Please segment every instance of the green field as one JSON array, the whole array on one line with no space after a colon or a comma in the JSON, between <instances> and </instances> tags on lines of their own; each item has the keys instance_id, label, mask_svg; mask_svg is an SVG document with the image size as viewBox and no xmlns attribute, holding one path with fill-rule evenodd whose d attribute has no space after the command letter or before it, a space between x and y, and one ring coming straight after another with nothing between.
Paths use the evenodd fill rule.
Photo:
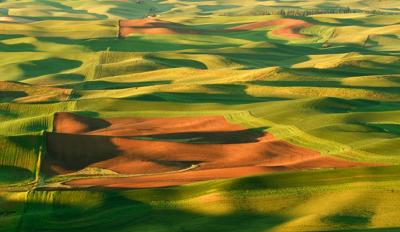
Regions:
<instances>
[{"instance_id":1,"label":"green field","mask_svg":"<svg viewBox=\"0 0 400 232\"><path fill-rule=\"evenodd\" d=\"M220 231L400 231L400 2L396 0L318 0L314 1L286 0L205 1L195 0L64 0L0 0L0 231ZM356 164L344 167L317 163L310 166L291 166L286 163L270 165L256 163L255 168L268 167L268 172L194 180L184 184L137 187L88 184L80 186L70 184L75 181L103 179L118 182L130 177L134 181L164 174L173 175L203 168L202 157L177 160L145 158L164 169L151 173L134 170L145 166L134 166L128 174L103 164L109 159L122 158L111 164L118 168L127 161L121 153L137 149L125 145L119 140L205 146L216 144L224 148L262 140L264 134L274 136L277 141L268 145L285 154L297 147L318 153L324 158ZM243 131L200 131L202 126L183 131L154 134L129 134L130 123L111 125L109 119L199 118L221 116L230 124L243 127ZM68 112L83 118L77 125L81 131L72 133L78 142L54 145L50 136L58 133L56 115L61 112ZM85 120L103 122L104 128L98 125L84 127ZM110 143L114 149L102 151L101 143ZM74 163L76 158L76 165L56 163L63 160ZM240 152L235 150L229 157L236 158ZM181 128L179 124L171 121L171 127ZM95 151L83 150L93 146ZM170 126L159 123L156 127Z\"/></svg>"}]
</instances>

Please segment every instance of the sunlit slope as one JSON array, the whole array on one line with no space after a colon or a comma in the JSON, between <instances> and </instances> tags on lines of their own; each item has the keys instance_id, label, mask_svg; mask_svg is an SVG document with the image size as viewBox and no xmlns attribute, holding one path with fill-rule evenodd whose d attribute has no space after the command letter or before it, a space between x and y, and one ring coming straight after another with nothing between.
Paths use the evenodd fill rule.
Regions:
<instances>
[{"instance_id":1,"label":"sunlit slope","mask_svg":"<svg viewBox=\"0 0 400 232\"><path fill-rule=\"evenodd\" d=\"M399 201L398 188L398 166L389 168L367 168L348 170L311 171L300 173L291 173L266 175L221 181L214 181L180 187L159 189L114 191L88 191L82 190L50 191L38 190L23 194L13 193L1 195L0 205L7 200L8 206L0 209L5 215L2 220L8 222L7 227L2 226L4 231L15 226L21 231L34 231L43 230L74 231L84 230L91 231L102 230L123 231L140 230L163 231L219 231L223 230L238 231L319 231L323 230L338 231L348 230L357 231L394 231L399 228L397 222ZM24 215L20 208L24 205ZM237 220L244 221L237 225Z\"/></svg>"},{"instance_id":2,"label":"sunlit slope","mask_svg":"<svg viewBox=\"0 0 400 232\"><path fill-rule=\"evenodd\" d=\"M6 108L5 121L1 126L3 135L22 135L51 129L51 121L54 113L62 111L76 111L84 114L115 117L140 115L165 116L222 114L240 124L257 127L267 127L269 131L283 138L318 150L325 154L353 160L398 163L398 110L399 88L398 75L399 66L398 47L395 42L399 35L398 21L393 15L370 15L360 14L338 15L334 14L312 16L288 20L281 16L237 17L233 21L228 17L206 17L189 20L182 18L172 18L168 20L144 21L146 25L172 29L176 33L166 34L162 30L150 35L145 31L134 31L124 39L118 38L118 20L74 21L46 21L24 24L1 24L4 29L1 42L3 50L2 80L16 80L30 84L3 82L2 102ZM235 115L251 115L258 125L248 125L249 118ZM296 25L304 25L300 31L295 30Z\"/></svg>"},{"instance_id":3,"label":"sunlit slope","mask_svg":"<svg viewBox=\"0 0 400 232\"><path fill-rule=\"evenodd\" d=\"M2 150L0 156L0 186L11 184L22 183L26 183L35 181L39 171L40 167L40 155L43 143L42 136L39 135L35 136L32 135L28 136L0 136L0 142Z\"/></svg>"},{"instance_id":4,"label":"sunlit slope","mask_svg":"<svg viewBox=\"0 0 400 232\"><path fill-rule=\"evenodd\" d=\"M0 2L0 8L4 9L1 13L5 16L11 16L15 19L24 18L34 20L47 20L51 19L68 20L84 20L88 21L93 20L97 20L117 18L140 18L156 12L162 12L171 8L171 5L158 1L138 1L134 0L124 1L106 1L84 0L78 2L73 0L69 0L61 2L53 0L45 1L34 1L30 0L26 1L15 1L8 0Z\"/></svg>"},{"instance_id":5,"label":"sunlit slope","mask_svg":"<svg viewBox=\"0 0 400 232\"><path fill-rule=\"evenodd\" d=\"M67 0L62 2L54 0L42 1L31 1L33 0L21 1L5 0L0 3L1 10L0 14L4 16L11 16L13 21L20 21L24 19L37 20L59 19L72 20L95 20L108 19L131 18L139 18L156 15L179 16L189 17L194 16L227 15L257 15L264 14L271 11L278 11L282 9L288 9L294 11L326 10L337 9L350 9L356 12L365 11L377 11L385 13L399 13L398 1L394 0L366 1L358 0L341 0L333 2L327 2L326 0L308 1L292 1L288 0L284 1L270 0L258 1L254 0L238 1L237 0L228 2L220 0L206 2L202 1L171 0L165 1L128 0L126 1L106 1L82 0L78 2L73 0Z\"/></svg>"}]
</instances>

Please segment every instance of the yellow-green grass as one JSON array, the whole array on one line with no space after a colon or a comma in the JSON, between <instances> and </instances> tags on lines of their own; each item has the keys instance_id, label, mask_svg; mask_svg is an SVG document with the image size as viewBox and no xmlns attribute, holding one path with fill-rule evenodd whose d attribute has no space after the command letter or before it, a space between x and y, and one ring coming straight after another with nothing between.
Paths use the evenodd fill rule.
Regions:
<instances>
[{"instance_id":1,"label":"yellow-green grass","mask_svg":"<svg viewBox=\"0 0 400 232\"><path fill-rule=\"evenodd\" d=\"M2 149L0 153L0 185L4 185L20 183L27 183L36 179L40 168L40 156L42 155L44 142L42 135L38 134L39 135L11 136L6 137L2 136L0 138L0 144Z\"/></svg>"},{"instance_id":2,"label":"yellow-green grass","mask_svg":"<svg viewBox=\"0 0 400 232\"><path fill-rule=\"evenodd\" d=\"M106 191L82 189L61 191L40 189L30 192L26 195L13 193L1 197L3 204L7 203L10 213L4 218L10 221L14 219L20 231L55 230L62 231L77 231L81 230L94 231L99 229L117 231L133 231L145 229L151 231L260 231L319 231L323 230L338 231L350 230L361 231L376 230L387 231L399 229L397 223L399 200L398 167L360 168L344 170L324 170L263 175L229 180L211 181L184 186L158 189L132 190L110 190ZM21 203L25 205L23 213L19 209ZM237 224L238 219L243 223Z\"/></svg>"},{"instance_id":3,"label":"yellow-green grass","mask_svg":"<svg viewBox=\"0 0 400 232\"><path fill-rule=\"evenodd\" d=\"M16 231L19 229L19 225L21 220L24 209L27 193L25 192L0 192L0 213L3 217L0 217L0 231L5 232L12 231Z\"/></svg>"},{"instance_id":4,"label":"yellow-green grass","mask_svg":"<svg viewBox=\"0 0 400 232\"><path fill-rule=\"evenodd\" d=\"M394 0L371 1L351 0L343 0L332 2L327 2L326 0L308 1L290 1L289 3L284 1L261 1L251 0L239 1L237 0L228 2L220 0L210 2L177 0L161 1L139 1L135 0L119 1L107 1L81 0L77 2L73 0L68 0L61 2L52 0L46 1L33 1L35 0L24 1L23 5L18 2L10 0L5 0L0 3L0 7L9 11L2 13L11 15L32 18L36 20L57 19L72 20L92 20L107 19L130 18L141 18L150 15L181 16L204 16L227 15L240 15L244 14L251 15L262 13L263 9L292 9L297 10L326 9L344 8L349 7L354 10L363 11L369 11L378 10L382 12L397 12L398 2Z\"/></svg>"},{"instance_id":5,"label":"yellow-green grass","mask_svg":"<svg viewBox=\"0 0 400 232\"><path fill-rule=\"evenodd\" d=\"M72 91L69 89L51 88L44 86L39 87L15 82L0 82L0 87L1 95L0 93L1 102L19 102L23 103L44 102L54 102L63 101L67 100L70 96Z\"/></svg>"}]
</instances>

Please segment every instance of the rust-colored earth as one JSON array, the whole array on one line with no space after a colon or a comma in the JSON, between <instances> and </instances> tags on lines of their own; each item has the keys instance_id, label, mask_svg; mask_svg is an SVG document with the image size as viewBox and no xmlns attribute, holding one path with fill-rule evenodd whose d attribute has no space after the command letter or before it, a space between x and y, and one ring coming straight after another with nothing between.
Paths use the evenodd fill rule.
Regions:
<instances>
[{"instance_id":1,"label":"rust-colored earth","mask_svg":"<svg viewBox=\"0 0 400 232\"><path fill-rule=\"evenodd\" d=\"M369 166L378 164L352 162L329 157L321 156L318 152L297 146L278 139L272 135L264 132L262 128L252 130L227 122L224 117L218 116L145 119L141 118L127 118L99 119L80 116L69 113L59 113L55 115L54 126L55 132L47 134L47 143L48 153L45 162L45 167L49 175L71 173L87 167L96 167L110 170L123 174L136 174L138 175L121 178L88 178L69 181L66 185L77 186L97 186L129 188L160 187L185 184L200 181L225 178L231 178L270 172L329 167L341 168L359 166Z\"/></svg>"},{"instance_id":2,"label":"rust-colored earth","mask_svg":"<svg viewBox=\"0 0 400 232\"><path fill-rule=\"evenodd\" d=\"M184 25L171 22L149 18L147 19L140 19L120 20L119 25L119 36L124 37L128 36L132 34L192 34L197 32L189 28Z\"/></svg>"},{"instance_id":3,"label":"rust-colored earth","mask_svg":"<svg viewBox=\"0 0 400 232\"><path fill-rule=\"evenodd\" d=\"M283 37L294 38L306 38L307 36L300 34L299 31L304 28L312 26L313 25L309 23L302 20L297 19L293 19L285 18L287 19L282 19L270 20L252 23L240 25L229 29L227 30L254 30L260 28L268 27L273 26L277 26L277 28L272 30L272 34Z\"/></svg>"}]
</instances>

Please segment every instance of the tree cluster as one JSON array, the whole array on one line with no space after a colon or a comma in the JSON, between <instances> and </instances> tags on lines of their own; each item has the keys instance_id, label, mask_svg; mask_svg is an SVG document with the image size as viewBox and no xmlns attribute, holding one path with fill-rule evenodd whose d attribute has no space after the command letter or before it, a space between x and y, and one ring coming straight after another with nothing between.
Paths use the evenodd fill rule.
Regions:
<instances>
[{"instance_id":1,"label":"tree cluster","mask_svg":"<svg viewBox=\"0 0 400 232\"><path fill-rule=\"evenodd\" d=\"M359 13L363 13L381 15L389 15L400 14L400 13L390 12L385 12L377 10L367 11L366 10L352 9L349 7L339 7L337 8L315 9L306 9L308 10L300 9L295 9L291 8L285 9L286 8L276 9L272 9L268 8L264 9L259 9L255 10L250 14L253 15L272 15L293 16L306 16L318 14L342 14Z\"/></svg>"}]
</instances>

